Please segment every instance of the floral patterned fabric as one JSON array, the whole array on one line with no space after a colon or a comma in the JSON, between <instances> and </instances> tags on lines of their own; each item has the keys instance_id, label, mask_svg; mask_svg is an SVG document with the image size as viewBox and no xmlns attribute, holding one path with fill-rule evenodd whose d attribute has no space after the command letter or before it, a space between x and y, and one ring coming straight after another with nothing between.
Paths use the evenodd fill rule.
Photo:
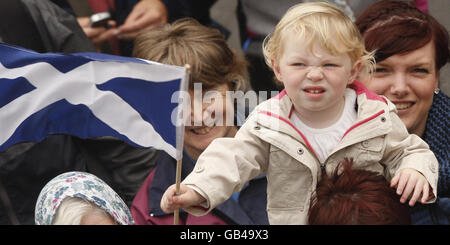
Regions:
<instances>
[{"instance_id":1,"label":"floral patterned fabric","mask_svg":"<svg viewBox=\"0 0 450 245\"><path fill-rule=\"evenodd\" d=\"M127 225L134 224L134 222L129 209L117 193L103 181L97 177L91 174L83 172L67 172L56 177L46 184L38 197L35 209L35 223L39 225L51 225L53 218L60 203L67 197L78 197L89 201L95 204L104 210L113 217L118 224Z\"/></svg>"}]
</instances>

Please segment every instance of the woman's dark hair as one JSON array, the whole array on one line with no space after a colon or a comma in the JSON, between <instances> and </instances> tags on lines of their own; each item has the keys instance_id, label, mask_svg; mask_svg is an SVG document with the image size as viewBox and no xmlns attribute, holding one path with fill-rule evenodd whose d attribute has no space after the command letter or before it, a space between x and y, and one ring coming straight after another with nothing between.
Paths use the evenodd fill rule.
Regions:
<instances>
[{"instance_id":1,"label":"woman's dark hair","mask_svg":"<svg viewBox=\"0 0 450 245\"><path fill-rule=\"evenodd\" d=\"M309 224L314 225L407 225L411 223L408 205L400 203L400 198L390 186L385 177L374 172L360 169L352 169L353 161L345 158L335 170L331 177L323 173L322 177L318 184L317 188L311 199L309 215ZM339 169L343 171L338 175Z\"/></svg>"},{"instance_id":2,"label":"woman's dark hair","mask_svg":"<svg viewBox=\"0 0 450 245\"><path fill-rule=\"evenodd\" d=\"M449 36L446 29L430 15L425 13L418 9L410 3L388 0L383 0L372 5L364 11L355 23L363 36L367 50L370 51L376 50L375 58L378 63L393 55L400 54L404 54L420 48L433 41L435 45L435 60L436 70L438 70L450 61L449 40Z\"/></svg>"}]
</instances>

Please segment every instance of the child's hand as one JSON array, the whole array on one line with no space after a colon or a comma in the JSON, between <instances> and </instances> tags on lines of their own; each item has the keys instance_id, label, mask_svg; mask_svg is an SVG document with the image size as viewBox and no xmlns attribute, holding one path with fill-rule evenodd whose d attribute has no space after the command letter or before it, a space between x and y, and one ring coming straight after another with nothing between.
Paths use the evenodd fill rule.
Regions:
<instances>
[{"instance_id":1,"label":"child's hand","mask_svg":"<svg viewBox=\"0 0 450 245\"><path fill-rule=\"evenodd\" d=\"M425 177L419 172L413 169L407 169L403 169L392 178L391 183L391 187L397 186L397 194L401 195L400 202L405 203L407 199L411 196L409 203L410 206L414 206L417 200L421 197L420 202L424 203L428 200L430 187Z\"/></svg>"},{"instance_id":2,"label":"child's hand","mask_svg":"<svg viewBox=\"0 0 450 245\"><path fill-rule=\"evenodd\" d=\"M198 205L207 200L195 191L185 185L180 184L180 194L176 196L176 185L174 184L167 189L163 195L161 202L161 208L164 212L168 213L172 213L176 209L189 207Z\"/></svg>"}]
</instances>

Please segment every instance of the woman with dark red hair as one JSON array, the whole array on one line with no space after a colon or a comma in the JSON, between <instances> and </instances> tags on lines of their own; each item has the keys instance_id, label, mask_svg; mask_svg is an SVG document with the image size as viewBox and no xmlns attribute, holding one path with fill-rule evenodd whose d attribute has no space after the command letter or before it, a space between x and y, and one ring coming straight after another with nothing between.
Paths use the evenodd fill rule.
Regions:
<instances>
[{"instance_id":1,"label":"woman with dark red hair","mask_svg":"<svg viewBox=\"0 0 450 245\"><path fill-rule=\"evenodd\" d=\"M404 2L384 0L370 6L355 22L364 38L367 50L375 51L376 69L372 76L363 80L366 86L377 93L386 97L396 105L400 117L410 133L416 134L429 144L439 162L438 200L434 204L424 205L415 205L411 210L412 224L450 224L450 207L449 192L450 183L449 148L450 142L449 125L450 102L449 97L439 90L439 70L450 61L449 40L448 31L431 16L421 11L412 5Z\"/></svg>"},{"instance_id":2,"label":"woman with dark red hair","mask_svg":"<svg viewBox=\"0 0 450 245\"><path fill-rule=\"evenodd\" d=\"M340 165L341 168L336 168L332 176L327 176L324 171L315 192L312 196L309 217L308 221L310 225L407 225L411 223L410 215L407 204L401 204L400 198L390 186L385 177L375 172L369 171L362 169L352 169L353 161L345 159ZM342 169L341 173L337 172Z\"/></svg>"}]
</instances>

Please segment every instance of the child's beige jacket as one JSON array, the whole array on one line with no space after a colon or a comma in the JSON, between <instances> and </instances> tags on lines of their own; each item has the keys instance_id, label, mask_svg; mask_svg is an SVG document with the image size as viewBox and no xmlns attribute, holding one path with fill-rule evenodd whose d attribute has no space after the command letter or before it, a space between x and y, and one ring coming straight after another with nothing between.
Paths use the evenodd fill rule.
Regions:
<instances>
[{"instance_id":1,"label":"child's beige jacket","mask_svg":"<svg viewBox=\"0 0 450 245\"><path fill-rule=\"evenodd\" d=\"M355 167L377 172L385 176L389 181L400 170L406 168L416 169L425 176L432 188L432 193L436 196L438 173L438 162L426 143L417 136L408 134L407 130L397 115L395 107L390 101L369 91L360 83L356 81L349 86L357 92L357 123L349 129L325 163L321 164L301 132L289 120L294 106L284 91L277 96L258 105L240 129L234 138L226 138L216 139L200 156L192 173L182 183L192 185L202 191L209 203L209 210L188 207L187 211L195 215L202 215L230 197L232 193L239 191L248 180L264 172L268 179L267 196L267 208L270 224L307 224L310 197L315 188L323 167L330 174L343 158L353 158Z\"/></svg>"}]
</instances>

